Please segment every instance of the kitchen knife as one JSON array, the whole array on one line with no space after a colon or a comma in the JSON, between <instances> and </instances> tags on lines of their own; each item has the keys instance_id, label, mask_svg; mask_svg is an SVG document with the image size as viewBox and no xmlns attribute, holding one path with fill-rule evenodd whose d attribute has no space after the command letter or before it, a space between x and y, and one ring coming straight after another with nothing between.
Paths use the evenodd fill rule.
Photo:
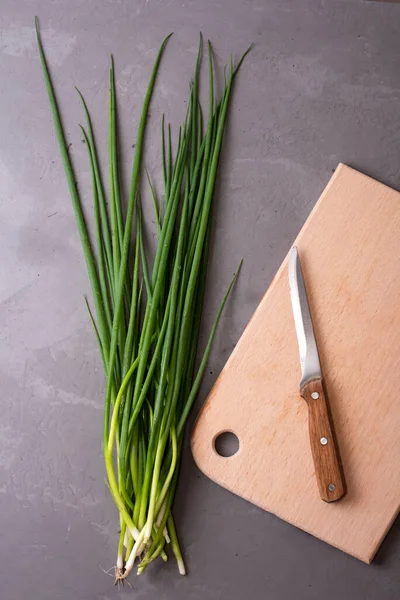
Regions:
<instances>
[{"instance_id":1,"label":"kitchen knife","mask_svg":"<svg viewBox=\"0 0 400 600\"><path fill-rule=\"evenodd\" d=\"M332 502L341 499L346 493L346 486L338 447L329 406L329 402L322 376L320 362L307 297L306 291L297 248L293 247L290 253L288 270L290 294L299 349L301 370L302 375L299 386L301 395L308 405L309 430L311 449L320 496L325 502Z\"/></svg>"}]
</instances>

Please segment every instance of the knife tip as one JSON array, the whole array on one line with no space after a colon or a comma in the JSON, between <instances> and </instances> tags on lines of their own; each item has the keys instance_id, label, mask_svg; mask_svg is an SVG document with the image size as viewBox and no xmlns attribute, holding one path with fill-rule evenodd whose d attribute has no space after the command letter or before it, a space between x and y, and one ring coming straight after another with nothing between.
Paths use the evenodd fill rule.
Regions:
<instances>
[{"instance_id":1,"label":"knife tip","mask_svg":"<svg viewBox=\"0 0 400 600\"><path fill-rule=\"evenodd\" d=\"M294 244L289 252L288 259L288 271L289 287L292 288L295 284L297 278L296 273L298 261L298 252L297 248Z\"/></svg>"},{"instance_id":2,"label":"knife tip","mask_svg":"<svg viewBox=\"0 0 400 600\"><path fill-rule=\"evenodd\" d=\"M293 245L290 251L289 255L290 259L295 260L296 260L298 256L298 252L297 247L296 245Z\"/></svg>"}]
</instances>

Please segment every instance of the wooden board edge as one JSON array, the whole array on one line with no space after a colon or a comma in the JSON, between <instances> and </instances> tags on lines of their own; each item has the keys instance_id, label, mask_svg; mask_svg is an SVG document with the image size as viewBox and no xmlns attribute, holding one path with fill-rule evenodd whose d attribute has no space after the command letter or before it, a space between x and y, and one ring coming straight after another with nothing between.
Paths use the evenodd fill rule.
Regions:
<instances>
[{"instance_id":1,"label":"wooden board edge","mask_svg":"<svg viewBox=\"0 0 400 600\"><path fill-rule=\"evenodd\" d=\"M396 510L395 510L391 519L388 523L387 527L384 532L383 532L381 537L374 548L371 551L368 556L368 561L364 561L368 563L366 564L371 564L371 563L375 557L381 546L383 542L390 530L400 513L400 503L399 505Z\"/></svg>"}]
</instances>

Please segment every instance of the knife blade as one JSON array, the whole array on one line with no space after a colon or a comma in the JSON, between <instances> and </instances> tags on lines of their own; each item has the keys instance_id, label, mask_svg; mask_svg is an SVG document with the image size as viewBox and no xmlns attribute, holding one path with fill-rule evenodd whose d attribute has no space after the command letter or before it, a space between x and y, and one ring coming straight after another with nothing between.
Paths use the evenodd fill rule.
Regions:
<instances>
[{"instance_id":1,"label":"knife blade","mask_svg":"<svg viewBox=\"0 0 400 600\"><path fill-rule=\"evenodd\" d=\"M308 408L309 433L311 449L320 496L325 501L329 503L341 499L346 493L346 485L338 446L330 409L328 396L325 388L306 290L297 248L293 247L289 256L288 271L289 287L293 314L298 343L301 371L301 377L299 385L301 397L306 401Z\"/></svg>"},{"instance_id":2,"label":"knife blade","mask_svg":"<svg viewBox=\"0 0 400 600\"><path fill-rule=\"evenodd\" d=\"M300 389L309 380L315 378L321 378L322 376L318 352L307 297L306 291L299 258L297 248L294 246L290 254L288 270L289 276L289 286L293 313L299 349L302 377L299 385Z\"/></svg>"}]
</instances>

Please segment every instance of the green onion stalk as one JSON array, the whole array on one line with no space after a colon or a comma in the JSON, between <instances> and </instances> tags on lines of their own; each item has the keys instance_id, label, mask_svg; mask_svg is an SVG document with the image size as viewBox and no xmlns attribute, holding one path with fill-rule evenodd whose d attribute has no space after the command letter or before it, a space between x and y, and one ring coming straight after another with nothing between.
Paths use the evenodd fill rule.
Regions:
<instances>
[{"instance_id":1,"label":"green onion stalk","mask_svg":"<svg viewBox=\"0 0 400 600\"><path fill-rule=\"evenodd\" d=\"M115 572L116 581L123 580L131 571L136 560L139 575L157 557L167 561L166 547L170 546L182 575L185 569L172 512L185 424L199 389L220 317L239 270L235 274L221 302L202 357L196 360L205 287L215 182L234 79L250 47L234 67L232 59L224 72L224 90L218 101L214 92L214 68L210 42L206 45L209 80L208 120L205 129L199 95L199 82L203 51L201 35L193 79L190 85L186 114L177 136L177 147L173 150L171 127L161 120L161 166L164 190L162 203L158 198L149 174L146 169L147 182L154 211L158 242L152 266L144 240L144 224L139 183L141 178L144 138L150 104L161 59L170 36L162 42L151 73L137 131L129 195L124 199L120 184L115 74L112 58L109 75L109 92L108 191L104 184L105 177L100 168L91 118L82 94L78 91L86 123L81 128L87 148L92 179L94 232L93 240L89 236L51 78L49 72L36 19L37 43L57 137L92 290L94 312L86 302L104 367L106 378L103 439L105 465L110 493L119 511L120 531Z\"/></svg>"}]
</instances>

